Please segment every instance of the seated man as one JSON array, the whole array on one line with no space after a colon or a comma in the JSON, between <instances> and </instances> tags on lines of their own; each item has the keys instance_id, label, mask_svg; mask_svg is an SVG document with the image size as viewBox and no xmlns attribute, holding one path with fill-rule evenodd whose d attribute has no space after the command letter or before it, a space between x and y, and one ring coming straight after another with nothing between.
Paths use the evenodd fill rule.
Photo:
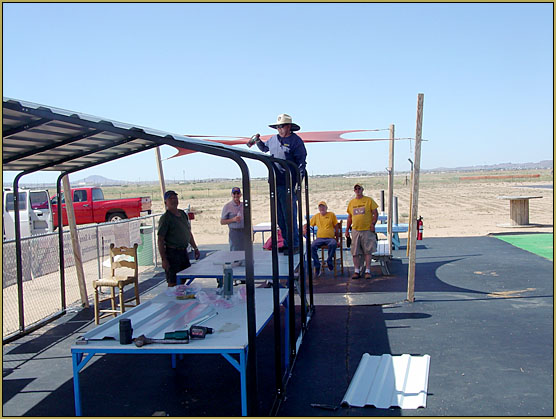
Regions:
<instances>
[{"instance_id":1,"label":"seated man","mask_svg":"<svg viewBox=\"0 0 556 419\"><path fill-rule=\"evenodd\" d=\"M339 232L338 221L334 213L327 211L327 203L321 200L318 205L319 213L314 215L310 220L310 224L312 227L317 226L317 239L311 243L311 248L312 258L316 276L320 276L321 270L320 261L318 255L318 249L324 245L328 245L328 252L327 265L330 270L334 270L333 258L338 245Z\"/></svg>"}]
</instances>

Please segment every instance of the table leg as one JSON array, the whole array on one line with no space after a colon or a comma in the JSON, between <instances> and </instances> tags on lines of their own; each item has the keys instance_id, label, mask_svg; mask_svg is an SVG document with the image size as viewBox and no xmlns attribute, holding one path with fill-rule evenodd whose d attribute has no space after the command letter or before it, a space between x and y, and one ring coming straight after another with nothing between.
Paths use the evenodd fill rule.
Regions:
<instances>
[{"instance_id":1,"label":"table leg","mask_svg":"<svg viewBox=\"0 0 556 419\"><path fill-rule=\"evenodd\" d=\"M285 371L288 371L289 365L289 342L290 338L289 333L289 319L290 315L289 310L289 296L284 300L285 314L285 322L284 345L284 365Z\"/></svg>"},{"instance_id":2,"label":"table leg","mask_svg":"<svg viewBox=\"0 0 556 419\"><path fill-rule=\"evenodd\" d=\"M400 242L398 233L393 233L392 244L393 242L394 248L395 250L399 250Z\"/></svg>"},{"instance_id":3,"label":"table leg","mask_svg":"<svg viewBox=\"0 0 556 419\"><path fill-rule=\"evenodd\" d=\"M246 360L248 348L245 348L245 350L241 352L239 357L240 367L240 376L241 398L241 402L242 416L247 416L247 386L246 382L247 370L246 372L247 364Z\"/></svg>"},{"instance_id":4,"label":"table leg","mask_svg":"<svg viewBox=\"0 0 556 419\"><path fill-rule=\"evenodd\" d=\"M82 416L81 407L80 395L79 382L79 364L83 356L83 353L72 353L73 380L74 390L74 394L75 412L76 416Z\"/></svg>"}]
</instances>

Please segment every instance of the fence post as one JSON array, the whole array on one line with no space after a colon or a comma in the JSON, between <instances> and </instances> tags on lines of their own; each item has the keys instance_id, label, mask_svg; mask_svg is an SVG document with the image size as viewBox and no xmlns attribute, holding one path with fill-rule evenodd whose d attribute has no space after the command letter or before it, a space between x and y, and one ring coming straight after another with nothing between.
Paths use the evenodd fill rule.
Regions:
<instances>
[{"instance_id":1,"label":"fence post","mask_svg":"<svg viewBox=\"0 0 556 419\"><path fill-rule=\"evenodd\" d=\"M96 240L97 260L97 264L98 278L102 278L101 269L100 253L99 246L99 232L98 223L95 227L96 233Z\"/></svg>"}]
</instances>

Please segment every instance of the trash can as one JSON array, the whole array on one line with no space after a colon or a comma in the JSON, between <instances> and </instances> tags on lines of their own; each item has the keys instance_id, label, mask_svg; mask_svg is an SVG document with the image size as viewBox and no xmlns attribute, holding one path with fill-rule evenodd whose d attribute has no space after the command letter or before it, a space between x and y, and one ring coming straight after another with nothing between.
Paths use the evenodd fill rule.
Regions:
<instances>
[{"instance_id":1,"label":"trash can","mask_svg":"<svg viewBox=\"0 0 556 419\"><path fill-rule=\"evenodd\" d=\"M154 265L153 250L153 238L152 240L153 226L151 225L145 225L139 227L140 231L140 235L141 243L137 248L138 256L138 266L145 266Z\"/></svg>"}]
</instances>

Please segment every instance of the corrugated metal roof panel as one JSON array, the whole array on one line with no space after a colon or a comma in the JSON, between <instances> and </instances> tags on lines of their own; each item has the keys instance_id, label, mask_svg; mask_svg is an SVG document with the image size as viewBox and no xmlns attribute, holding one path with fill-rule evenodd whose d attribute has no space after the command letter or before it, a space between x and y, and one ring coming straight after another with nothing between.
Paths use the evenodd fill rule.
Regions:
<instances>
[{"instance_id":1,"label":"corrugated metal roof panel","mask_svg":"<svg viewBox=\"0 0 556 419\"><path fill-rule=\"evenodd\" d=\"M350 406L361 407L368 405L380 408L399 407L403 409L415 409L421 407L426 407L426 401L430 355L416 356L405 354L398 356L387 354L380 356L372 356L366 353L363 356L345 395L342 403Z\"/></svg>"}]
</instances>

